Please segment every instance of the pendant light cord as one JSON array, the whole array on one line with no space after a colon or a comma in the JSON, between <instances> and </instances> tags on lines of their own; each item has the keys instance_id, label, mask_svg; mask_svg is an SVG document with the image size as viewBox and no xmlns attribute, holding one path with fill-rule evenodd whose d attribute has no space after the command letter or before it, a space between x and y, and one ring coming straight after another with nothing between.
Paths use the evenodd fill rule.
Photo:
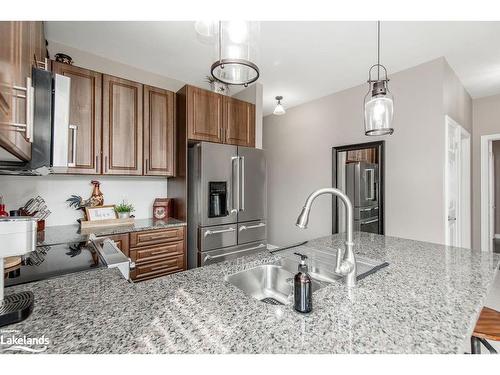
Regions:
<instances>
[{"instance_id":1,"label":"pendant light cord","mask_svg":"<svg viewBox=\"0 0 500 375\"><path fill-rule=\"evenodd\" d=\"M377 52L377 74L377 80L380 80L380 21L377 21L377 37L378 41Z\"/></svg>"},{"instance_id":2,"label":"pendant light cord","mask_svg":"<svg viewBox=\"0 0 500 375\"><path fill-rule=\"evenodd\" d=\"M222 21L219 21L218 26L218 36L219 44L218 48L219 56L219 62L223 61L222 60Z\"/></svg>"}]
</instances>

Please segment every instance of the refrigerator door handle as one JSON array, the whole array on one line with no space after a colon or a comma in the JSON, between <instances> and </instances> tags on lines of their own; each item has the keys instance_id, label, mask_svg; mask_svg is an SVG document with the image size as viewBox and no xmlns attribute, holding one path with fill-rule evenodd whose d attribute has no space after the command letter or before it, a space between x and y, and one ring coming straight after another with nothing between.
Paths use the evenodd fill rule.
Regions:
<instances>
[{"instance_id":1,"label":"refrigerator door handle","mask_svg":"<svg viewBox=\"0 0 500 375\"><path fill-rule=\"evenodd\" d=\"M251 229L255 229L263 227L267 226L266 225L265 223L260 223L258 224L249 226L245 226L245 225L240 226L239 231L247 230Z\"/></svg>"},{"instance_id":2,"label":"refrigerator door handle","mask_svg":"<svg viewBox=\"0 0 500 375\"><path fill-rule=\"evenodd\" d=\"M210 235L226 233L230 232L234 232L236 229L232 227L229 227L231 228L220 230L206 230L204 233L204 237L206 237Z\"/></svg>"},{"instance_id":3,"label":"refrigerator door handle","mask_svg":"<svg viewBox=\"0 0 500 375\"><path fill-rule=\"evenodd\" d=\"M231 197L231 211L230 209L231 214L233 213L237 213L239 208L240 202L240 196L239 192L240 186L240 178L239 180L240 171L239 156L233 156L231 159L231 174L232 178ZM235 159L238 162L236 163L237 169L237 178L234 178L234 168L233 168ZM238 185L236 189L235 187L236 181L238 181Z\"/></svg>"},{"instance_id":4,"label":"refrigerator door handle","mask_svg":"<svg viewBox=\"0 0 500 375\"><path fill-rule=\"evenodd\" d=\"M239 156L241 167L241 173L240 177L239 184L241 188L241 197L239 197L239 210L244 212L245 208L245 157L241 156L240 158Z\"/></svg>"},{"instance_id":5,"label":"refrigerator door handle","mask_svg":"<svg viewBox=\"0 0 500 375\"><path fill-rule=\"evenodd\" d=\"M243 253L256 250L267 246L264 244L257 245L257 246L239 250L234 251L221 254L213 256L208 254L204 256L204 262L215 259L239 253Z\"/></svg>"},{"instance_id":6,"label":"refrigerator door handle","mask_svg":"<svg viewBox=\"0 0 500 375\"><path fill-rule=\"evenodd\" d=\"M375 170L373 169L366 169L365 172L365 182L368 192L369 190L369 196L367 193L366 198L366 200L374 200L375 198L375 185L374 187L375 182L374 180ZM370 178L367 176L370 175Z\"/></svg>"}]
</instances>

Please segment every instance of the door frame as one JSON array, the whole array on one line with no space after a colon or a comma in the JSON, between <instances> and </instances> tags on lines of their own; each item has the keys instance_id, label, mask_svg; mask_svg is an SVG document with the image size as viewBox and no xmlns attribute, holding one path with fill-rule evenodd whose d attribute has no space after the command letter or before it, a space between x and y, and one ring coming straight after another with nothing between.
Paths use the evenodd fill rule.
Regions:
<instances>
[{"instance_id":1,"label":"door frame","mask_svg":"<svg viewBox=\"0 0 500 375\"><path fill-rule=\"evenodd\" d=\"M490 187L493 177L491 174L490 155L489 157L490 149L493 141L500 140L500 134L481 135L481 186L480 190L481 194L481 251L492 252L493 250L493 239L494 233L490 233L491 229L491 212L493 209L490 205L490 195L494 193Z\"/></svg>"},{"instance_id":2,"label":"door frame","mask_svg":"<svg viewBox=\"0 0 500 375\"><path fill-rule=\"evenodd\" d=\"M471 193L471 134L461 125L448 115L445 115L445 136L444 191L444 211L445 239L445 244L449 246L450 242L448 227L449 222L448 217L448 193L447 189L448 179L447 167L448 163L448 148L449 130L450 126L456 128L460 132L459 161L459 173L458 180L460 181L458 199L458 209L456 225L458 226L459 238L458 247L471 248L471 204L472 200ZM463 228L467 229L465 239L463 235ZM465 186L465 195L463 194L462 187ZM465 164L461 159L465 158Z\"/></svg>"}]
</instances>

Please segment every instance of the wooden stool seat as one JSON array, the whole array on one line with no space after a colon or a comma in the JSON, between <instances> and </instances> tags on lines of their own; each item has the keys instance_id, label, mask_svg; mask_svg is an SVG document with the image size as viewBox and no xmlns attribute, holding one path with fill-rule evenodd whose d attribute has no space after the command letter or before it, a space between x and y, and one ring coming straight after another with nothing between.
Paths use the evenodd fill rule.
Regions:
<instances>
[{"instance_id":1,"label":"wooden stool seat","mask_svg":"<svg viewBox=\"0 0 500 375\"><path fill-rule=\"evenodd\" d=\"M500 341L500 312L490 308L484 307L476 324L471 340L471 352L474 354L480 354L481 350L481 343L492 353L496 353L496 351L486 340Z\"/></svg>"},{"instance_id":2,"label":"wooden stool seat","mask_svg":"<svg viewBox=\"0 0 500 375\"><path fill-rule=\"evenodd\" d=\"M496 341L500 341L500 312L490 308L484 307L481 312L480 316L476 324L473 334L473 336L490 340Z\"/></svg>"}]
</instances>

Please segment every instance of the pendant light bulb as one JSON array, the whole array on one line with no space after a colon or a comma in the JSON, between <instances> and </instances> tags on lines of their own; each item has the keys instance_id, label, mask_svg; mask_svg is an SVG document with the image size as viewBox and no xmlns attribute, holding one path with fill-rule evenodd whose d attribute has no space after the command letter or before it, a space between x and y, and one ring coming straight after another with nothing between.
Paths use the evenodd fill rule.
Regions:
<instances>
[{"instance_id":1,"label":"pendant light bulb","mask_svg":"<svg viewBox=\"0 0 500 375\"><path fill-rule=\"evenodd\" d=\"M274 115L283 115L287 112L281 103L281 100L284 98L281 96L276 96L275 99L277 100L277 104L273 112Z\"/></svg>"},{"instance_id":2,"label":"pendant light bulb","mask_svg":"<svg viewBox=\"0 0 500 375\"><path fill-rule=\"evenodd\" d=\"M368 82L369 86L369 90L365 97L364 104L364 117L365 135L370 136L391 135L395 131L392 127L393 115L393 97L389 90L388 85L389 80L387 76L387 71L385 67L380 64L380 21L378 21L378 42L377 63L370 68ZM377 68L377 75L376 79L372 79L372 70ZM384 74L383 79L380 76L382 69Z\"/></svg>"}]
</instances>

